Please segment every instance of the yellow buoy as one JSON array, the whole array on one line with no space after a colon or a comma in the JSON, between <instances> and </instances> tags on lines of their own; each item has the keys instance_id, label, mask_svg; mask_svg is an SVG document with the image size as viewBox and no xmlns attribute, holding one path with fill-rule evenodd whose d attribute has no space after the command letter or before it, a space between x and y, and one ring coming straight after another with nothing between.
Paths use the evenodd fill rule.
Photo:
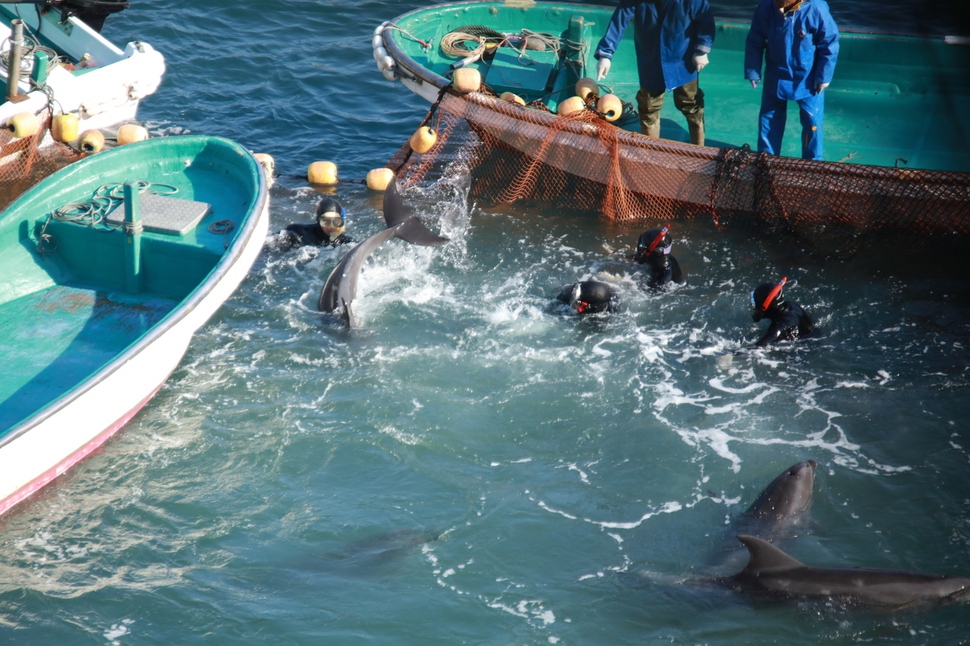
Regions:
<instances>
[{"instance_id":1,"label":"yellow buoy","mask_svg":"<svg viewBox=\"0 0 970 646\"><path fill-rule=\"evenodd\" d=\"M78 145L79 149L86 153L97 153L102 150L104 143L104 136L99 130L91 129L83 132L78 139Z\"/></svg>"},{"instance_id":2,"label":"yellow buoy","mask_svg":"<svg viewBox=\"0 0 970 646\"><path fill-rule=\"evenodd\" d=\"M453 86L457 92L463 93L478 92L481 88L481 75L477 69L463 67L456 70L453 75Z\"/></svg>"},{"instance_id":3,"label":"yellow buoy","mask_svg":"<svg viewBox=\"0 0 970 646\"><path fill-rule=\"evenodd\" d=\"M587 77L579 80L575 86L575 92L577 96L581 97L584 101L587 100L590 94L598 94L599 90L598 83L592 78Z\"/></svg>"},{"instance_id":4,"label":"yellow buoy","mask_svg":"<svg viewBox=\"0 0 970 646\"><path fill-rule=\"evenodd\" d=\"M31 136L37 133L40 127L40 122L37 116L31 112L22 112L14 115L9 119L6 126L14 138L21 138Z\"/></svg>"},{"instance_id":5,"label":"yellow buoy","mask_svg":"<svg viewBox=\"0 0 970 646\"><path fill-rule=\"evenodd\" d=\"M117 141L118 145L124 145L148 139L149 137L148 131L143 126L136 124L125 124L119 128L117 135Z\"/></svg>"},{"instance_id":6,"label":"yellow buoy","mask_svg":"<svg viewBox=\"0 0 970 646\"><path fill-rule=\"evenodd\" d=\"M557 110L557 114L564 116L578 112L585 109L585 102L580 96L573 96L559 103Z\"/></svg>"},{"instance_id":7,"label":"yellow buoy","mask_svg":"<svg viewBox=\"0 0 970 646\"><path fill-rule=\"evenodd\" d=\"M597 111L608 121L615 121L621 116L623 109L621 100L615 94L604 94L599 100L597 106Z\"/></svg>"},{"instance_id":8,"label":"yellow buoy","mask_svg":"<svg viewBox=\"0 0 970 646\"><path fill-rule=\"evenodd\" d=\"M372 169L366 176L366 185L370 190L382 192L386 190L387 186L395 179L394 173L389 167Z\"/></svg>"},{"instance_id":9,"label":"yellow buoy","mask_svg":"<svg viewBox=\"0 0 970 646\"><path fill-rule=\"evenodd\" d=\"M508 91L501 93L499 98L504 101L517 104L523 106L527 105L524 99L516 94Z\"/></svg>"},{"instance_id":10,"label":"yellow buoy","mask_svg":"<svg viewBox=\"0 0 970 646\"><path fill-rule=\"evenodd\" d=\"M428 126L420 126L410 138L409 142L412 150L417 153L422 154L427 152L435 145L437 138L436 132Z\"/></svg>"},{"instance_id":11,"label":"yellow buoy","mask_svg":"<svg viewBox=\"0 0 970 646\"><path fill-rule=\"evenodd\" d=\"M337 175L337 166L333 162L325 161L317 161L310 164L308 168L307 179L312 184L329 185L336 184L338 180Z\"/></svg>"},{"instance_id":12,"label":"yellow buoy","mask_svg":"<svg viewBox=\"0 0 970 646\"><path fill-rule=\"evenodd\" d=\"M51 132L52 136L56 141L64 143L73 143L78 137L79 120L77 116L70 113L53 116L51 124Z\"/></svg>"}]
</instances>

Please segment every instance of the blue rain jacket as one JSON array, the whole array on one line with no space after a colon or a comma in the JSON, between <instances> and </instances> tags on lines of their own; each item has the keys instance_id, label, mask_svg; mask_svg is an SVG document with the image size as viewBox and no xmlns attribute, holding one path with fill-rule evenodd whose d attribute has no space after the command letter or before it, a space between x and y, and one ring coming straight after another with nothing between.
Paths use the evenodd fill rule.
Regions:
<instances>
[{"instance_id":1,"label":"blue rain jacket","mask_svg":"<svg viewBox=\"0 0 970 646\"><path fill-rule=\"evenodd\" d=\"M786 15L781 12L772 0L763 0L756 10L746 41L745 62L745 79L759 81L764 62L764 91L784 100L799 100L814 94L816 83L830 83L834 74L839 48L839 33L825 0L805 0L797 10Z\"/></svg>"},{"instance_id":2,"label":"blue rain jacket","mask_svg":"<svg viewBox=\"0 0 970 646\"><path fill-rule=\"evenodd\" d=\"M621 0L613 14L605 34L598 44L595 57L611 59L628 25L633 21L640 86L653 91L678 88L696 78L698 74L692 58L709 52L714 41L715 24L708 0Z\"/></svg>"}]
</instances>

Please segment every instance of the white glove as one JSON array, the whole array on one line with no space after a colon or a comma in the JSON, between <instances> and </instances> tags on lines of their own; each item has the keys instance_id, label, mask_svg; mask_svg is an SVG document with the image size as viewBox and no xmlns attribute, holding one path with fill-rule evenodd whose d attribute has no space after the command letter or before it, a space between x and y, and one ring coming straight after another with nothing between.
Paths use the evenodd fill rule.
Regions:
<instances>
[{"instance_id":1,"label":"white glove","mask_svg":"<svg viewBox=\"0 0 970 646\"><path fill-rule=\"evenodd\" d=\"M829 83L818 83L817 81L816 85L815 90L816 88L816 94L819 94L826 89L829 85Z\"/></svg>"},{"instance_id":2,"label":"white glove","mask_svg":"<svg viewBox=\"0 0 970 646\"><path fill-rule=\"evenodd\" d=\"M699 71L709 64L709 59L707 53L697 56L695 56L693 60L695 65L696 70Z\"/></svg>"},{"instance_id":3,"label":"white glove","mask_svg":"<svg viewBox=\"0 0 970 646\"><path fill-rule=\"evenodd\" d=\"M605 57L598 59L597 67L597 80L603 79L608 73L610 69L611 65L611 59Z\"/></svg>"}]
</instances>

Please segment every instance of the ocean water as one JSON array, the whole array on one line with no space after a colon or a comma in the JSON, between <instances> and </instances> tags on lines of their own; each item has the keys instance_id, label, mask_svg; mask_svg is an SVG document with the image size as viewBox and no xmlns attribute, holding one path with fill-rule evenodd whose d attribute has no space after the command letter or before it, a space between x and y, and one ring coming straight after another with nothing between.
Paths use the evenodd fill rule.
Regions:
<instances>
[{"instance_id":1,"label":"ocean water","mask_svg":"<svg viewBox=\"0 0 970 646\"><path fill-rule=\"evenodd\" d=\"M874 248L844 263L807 256L781 241L721 230L700 221L677 223L674 251L689 280L668 294L648 293L622 258L643 227L606 223L589 214L476 203L459 174L426 194L408 196L432 228L454 239L441 249L417 248L393 239L376 252L360 278L358 309L365 327L351 332L314 311L319 290L345 250L265 251L240 289L196 336L180 366L150 404L100 451L0 520L0 644L536 644L967 643L970 621L967 604L896 612L861 610L823 602L754 600L717 584L711 577L745 561L731 534L738 515L785 467L807 458L818 461L814 503L802 535L783 544L796 558L817 566L894 568L970 576L970 291L965 261ZM168 73L159 91L143 102L140 115L155 137L188 132L225 135L275 157L281 176L272 192L272 228L309 219L320 196L301 179L310 161L334 160L344 181L334 191L352 216L350 233L360 240L384 228L379 199L360 183L369 169L383 166L423 118L428 105L376 72L369 45L374 26L420 5L412 2L279 0L139 3L108 20L104 32L117 43L143 39L167 55ZM734 354L764 330L750 319L749 293L756 284L787 275L786 295L812 312L825 335L808 343ZM881 31L952 33L962 28L940 2L833 2L840 24ZM616 316L578 320L551 304L559 286L603 271L613 276L623 304ZM747 18L750 2L715 2L719 16Z\"/></svg>"}]
</instances>

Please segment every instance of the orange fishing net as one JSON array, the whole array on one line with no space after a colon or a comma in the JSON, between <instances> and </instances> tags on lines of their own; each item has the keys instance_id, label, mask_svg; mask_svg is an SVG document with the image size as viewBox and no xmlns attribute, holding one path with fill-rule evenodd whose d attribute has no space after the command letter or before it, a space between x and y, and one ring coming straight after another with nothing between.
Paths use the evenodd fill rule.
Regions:
<instances>
[{"instance_id":1,"label":"orange fishing net","mask_svg":"<svg viewBox=\"0 0 970 646\"><path fill-rule=\"evenodd\" d=\"M485 92L459 95L446 88L423 122L438 131L437 144L423 156L412 152L407 144L387 164L409 183L424 181L455 161L467 165L472 174L471 194L500 204L523 200L541 200L572 208L595 210L616 221L655 221L707 217L722 225L747 226L810 237L841 238L885 230L964 236L970 232L970 174L903 169L806 160L773 156L744 149L718 149L647 137L615 127L591 110L563 117L550 113L541 102L522 107L499 99Z\"/></svg>"},{"instance_id":2,"label":"orange fishing net","mask_svg":"<svg viewBox=\"0 0 970 646\"><path fill-rule=\"evenodd\" d=\"M41 126L35 135L15 139L9 131L0 127L0 208L5 208L24 192L44 178L79 158L80 154L69 146L55 141L50 134L50 115L46 111L40 115Z\"/></svg>"}]
</instances>

